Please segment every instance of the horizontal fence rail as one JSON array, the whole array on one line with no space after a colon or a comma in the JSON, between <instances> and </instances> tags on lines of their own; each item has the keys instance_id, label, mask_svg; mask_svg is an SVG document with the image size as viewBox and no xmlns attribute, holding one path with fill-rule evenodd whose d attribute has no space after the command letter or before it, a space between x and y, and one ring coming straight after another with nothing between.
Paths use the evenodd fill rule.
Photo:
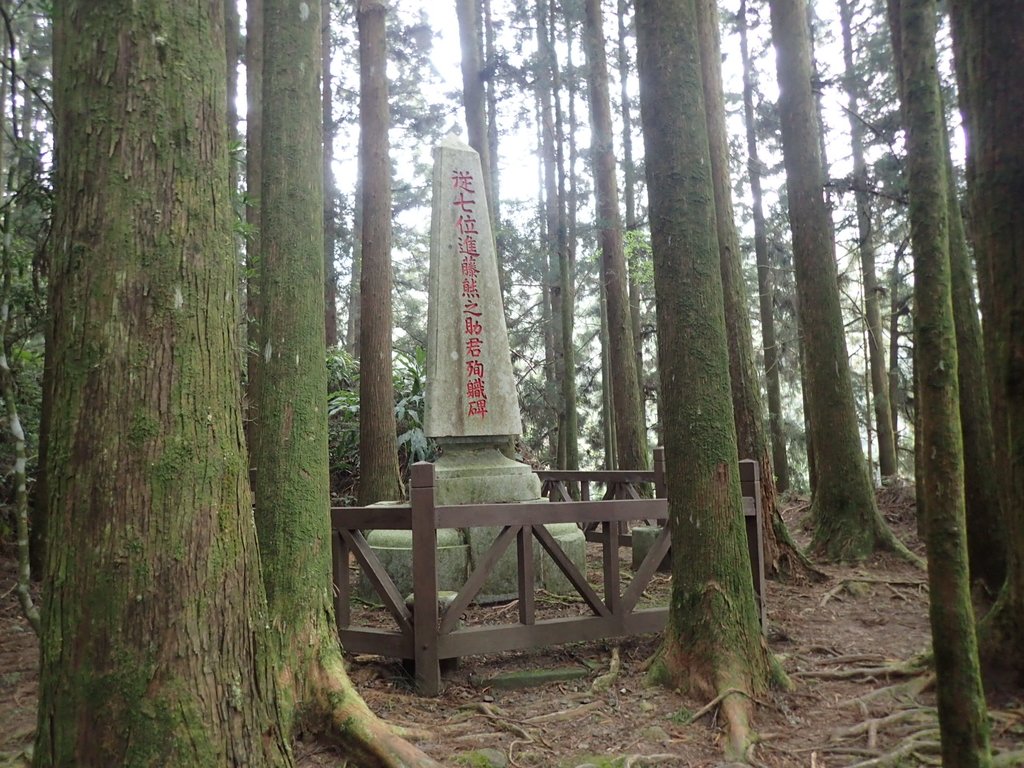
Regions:
<instances>
[{"instance_id":1,"label":"horizontal fence rail","mask_svg":"<svg viewBox=\"0 0 1024 768\"><path fill-rule=\"evenodd\" d=\"M347 651L410 659L414 662L416 689L421 695L437 695L441 689L440 663L442 659L661 631L667 620L667 607L637 608L641 596L671 546L664 482L663 452L658 448L653 472L539 472L547 495L560 501L436 506L434 465L421 462L412 466L410 504L331 509L336 614L340 638ZM501 530L454 598L439 605L437 582L437 529L491 527ZM514 545L517 556L518 615L514 624L461 627L460 620L501 556ZM589 615L540 619L536 616L534 541L551 557L589 611ZM410 530L412 545L412 606L408 604L361 532L370 529ZM602 564L601 594L592 586L544 526L554 523L574 523L582 527L588 539L601 544ZM391 629L352 625L350 576L347 567L352 554L395 624ZM763 568L760 561L760 499L756 462L740 463L755 588L763 614ZM618 547L629 544L628 523L639 520L659 523L664 527L623 591ZM606 490L600 499L590 498L591 485L603 484ZM645 496L644 484L653 487L655 497ZM577 488L582 500L572 500Z\"/></svg>"}]
</instances>

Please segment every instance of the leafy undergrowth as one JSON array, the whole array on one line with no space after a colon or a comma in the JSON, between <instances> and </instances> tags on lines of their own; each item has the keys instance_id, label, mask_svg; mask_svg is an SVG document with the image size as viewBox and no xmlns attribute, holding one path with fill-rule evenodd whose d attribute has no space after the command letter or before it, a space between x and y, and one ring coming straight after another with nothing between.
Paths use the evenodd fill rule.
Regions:
<instances>
[{"instance_id":1,"label":"leafy undergrowth","mask_svg":"<svg viewBox=\"0 0 1024 768\"><path fill-rule=\"evenodd\" d=\"M399 662L376 656L349 656L349 673L372 708L391 722L428 737L418 745L441 763L452 766L500 765L547 768L722 765L722 747L717 708L646 684L646 666L657 649L658 637L648 636L613 642L581 643L541 650L465 658L445 675L446 691L434 700L413 695L408 674ZM792 692L775 691L756 704L756 726L761 739L752 758L757 765L779 767L918 766L939 764L933 680L918 659L929 645L926 574L891 556L881 555L857 567L826 566L827 583L768 583L769 644L796 685ZM12 591L14 563L4 560L0 567L0 765L18 763L35 727L37 654L33 635L21 617ZM1003 752L1024 747L1024 699L1019 695L990 702L994 745ZM884 511L901 538L920 554L921 548L913 528L912 493L888 489L879 495ZM298 743L295 750L301 767L345 765L344 758L325 745ZM541 669L555 680L518 689L508 676ZM473 620L485 622L516 615L515 604L478 609ZM799 529L802 506L796 503L784 514L797 540L806 544L807 532ZM649 589L654 600L667 593L669 583L662 576ZM1009 759L1005 765L1024 765L1024 757Z\"/></svg>"}]
</instances>

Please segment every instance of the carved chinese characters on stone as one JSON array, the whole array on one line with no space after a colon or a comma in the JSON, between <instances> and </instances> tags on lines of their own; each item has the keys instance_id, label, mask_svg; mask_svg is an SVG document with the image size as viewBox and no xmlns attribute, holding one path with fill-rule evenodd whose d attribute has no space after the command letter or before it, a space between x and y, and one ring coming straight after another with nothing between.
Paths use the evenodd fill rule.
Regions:
<instances>
[{"instance_id":1,"label":"carved chinese characters on stone","mask_svg":"<svg viewBox=\"0 0 1024 768\"><path fill-rule=\"evenodd\" d=\"M486 366L484 362L482 309L480 305L479 276L479 235L477 213L477 180L470 170L457 168L452 170L451 183L456 196L452 204L456 210L457 252L460 258L461 296L462 303L464 352L466 369L465 400L467 417L483 418L487 415Z\"/></svg>"},{"instance_id":2,"label":"carved chinese characters on stone","mask_svg":"<svg viewBox=\"0 0 1024 768\"><path fill-rule=\"evenodd\" d=\"M495 249L477 152L455 139L447 138L435 149L428 319L428 381L425 428L429 437L499 437L520 434L521 423L516 390L512 373L495 256Z\"/></svg>"}]
</instances>

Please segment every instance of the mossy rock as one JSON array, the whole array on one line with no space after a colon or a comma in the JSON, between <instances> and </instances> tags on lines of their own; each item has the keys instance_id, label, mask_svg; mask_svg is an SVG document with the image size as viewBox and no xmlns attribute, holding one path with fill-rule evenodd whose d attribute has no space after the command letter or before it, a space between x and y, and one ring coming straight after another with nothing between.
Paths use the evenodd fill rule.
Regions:
<instances>
[{"instance_id":1,"label":"mossy rock","mask_svg":"<svg viewBox=\"0 0 1024 768\"><path fill-rule=\"evenodd\" d=\"M507 768L509 764L508 758L504 752L500 750L491 748L486 748L455 756L454 763L459 766L464 766L467 768Z\"/></svg>"}]
</instances>

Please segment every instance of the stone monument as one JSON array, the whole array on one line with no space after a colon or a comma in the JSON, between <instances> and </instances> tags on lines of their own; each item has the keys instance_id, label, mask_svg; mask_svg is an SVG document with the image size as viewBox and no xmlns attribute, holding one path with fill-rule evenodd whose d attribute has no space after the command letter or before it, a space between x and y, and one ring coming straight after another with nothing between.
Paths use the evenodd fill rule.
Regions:
<instances>
[{"instance_id":1,"label":"stone monument","mask_svg":"<svg viewBox=\"0 0 1024 768\"><path fill-rule=\"evenodd\" d=\"M435 148L429 273L427 359L424 433L436 441L441 451L435 465L435 494L438 505L527 502L541 500L541 483L530 467L505 455L523 430L500 289L494 241L478 152L454 137L447 137ZM438 533L439 544L444 540L449 560L465 552L465 577L454 559L438 572L442 589L456 589L451 580L465 579L488 550L501 529L484 527ZM510 548L495 567L477 598L480 603L501 600L517 596L517 562L515 548ZM368 539L402 591L411 561L406 544L392 541L397 533L373 532ZM581 566L585 563L585 540L577 525L567 524L546 526L570 557ZM534 547L538 576L551 592L573 590L549 557L539 558L540 546Z\"/></svg>"},{"instance_id":2,"label":"stone monument","mask_svg":"<svg viewBox=\"0 0 1024 768\"><path fill-rule=\"evenodd\" d=\"M530 467L502 453L523 430L511 360L489 212L478 153L457 139L449 136L435 148L429 284L426 390L424 433L437 441L442 452L436 463L436 491L438 504L456 504L534 501L540 498L541 483ZM480 593L483 601L516 595L516 562L514 550L508 551ZM485 553L499 531L492 528L467 529L471 569Z\"/></svg>"}]
</instances>

